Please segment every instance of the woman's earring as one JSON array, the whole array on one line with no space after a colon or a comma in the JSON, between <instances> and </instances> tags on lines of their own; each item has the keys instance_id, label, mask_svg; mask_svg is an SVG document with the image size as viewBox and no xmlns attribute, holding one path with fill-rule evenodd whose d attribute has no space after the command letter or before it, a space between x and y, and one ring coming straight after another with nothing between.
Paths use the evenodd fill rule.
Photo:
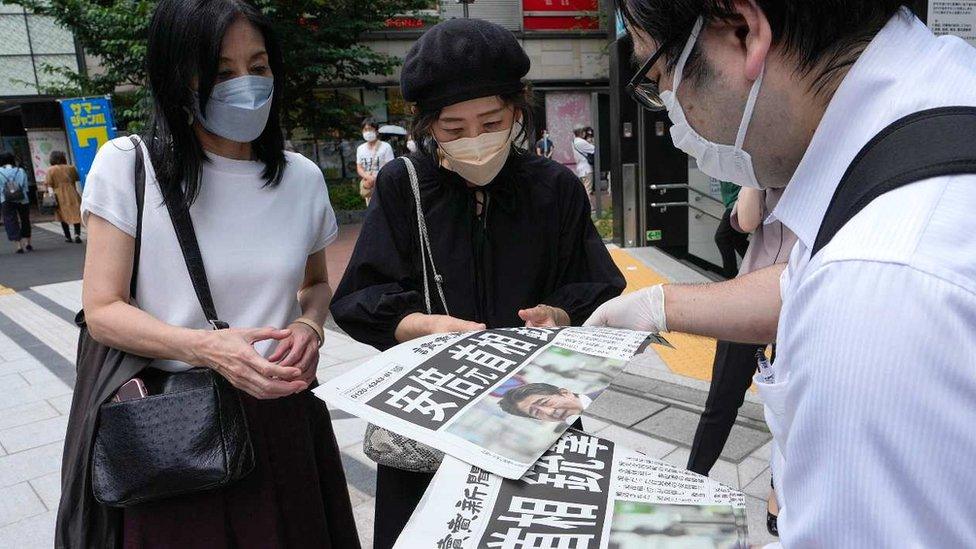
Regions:
<instances>
[{"instance_id":1,"label":"woman's earring","mask_svg":"<svg viewBox=\"0 0 976 549\"><path fill-rule=\"evenodd\" d=\"M192 126L194 122L194 115L192 111L188 108L183 106L183 110L186 112L187 116L187 125Z\"/></svg>"}]
</instances>

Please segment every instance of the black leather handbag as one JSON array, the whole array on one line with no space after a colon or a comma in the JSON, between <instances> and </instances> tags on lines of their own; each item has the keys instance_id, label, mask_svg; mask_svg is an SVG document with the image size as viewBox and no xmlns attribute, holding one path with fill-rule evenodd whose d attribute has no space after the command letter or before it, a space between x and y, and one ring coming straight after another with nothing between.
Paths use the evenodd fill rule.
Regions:
<instances>
[{"instance_id":1,"label":"black leather handbag","mask_svg":"<svg viewBox=\"0 0 976 549\"><path fill-rule=\"evenodd\" d=\"M105 403L100 406L92 460L93 491L97 502L114 507L123 507L223 487L245 476L253 469L255 461L245 415L238 391L224 378L210 369L198 368L178 373L169 373L149 367L138 374L148 390L148 397ZM214 329L225 329L229 326L218 319L189 212L175 200L167 208L178 238L194 289L206 317ZM138 212L135 261L130 291L134 295L141 236L145 174L142 147L137 144L136 176Z\"/></svg>"}]
</instances>

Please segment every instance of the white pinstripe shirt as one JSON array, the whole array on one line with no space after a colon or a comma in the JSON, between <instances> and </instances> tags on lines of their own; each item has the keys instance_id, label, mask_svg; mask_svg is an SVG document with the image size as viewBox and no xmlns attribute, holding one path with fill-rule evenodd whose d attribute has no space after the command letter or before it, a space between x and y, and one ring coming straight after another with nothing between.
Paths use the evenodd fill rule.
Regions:
<instances>
[{"instance_id":1,"label":"white pinstripe shirt","mask_svg":"<svg viewBox=\"0 0 976 549\"><path fill-rule=\"evenodd\" d=\"M799 237L781 281L783 304L779 327L775 385L760 387L775 440L773 471L782 507L779 522L782 545L789 547L976 547L976 176L937 177L889 193L866 207L811 261L810 251L833 192L854 156L877 132L905 115L932 107L976 104L976 50L956 38L935 38L921 22L905 13L895 16L865 51L837 91L774 215Z\"/></svg>"}]
</instances>

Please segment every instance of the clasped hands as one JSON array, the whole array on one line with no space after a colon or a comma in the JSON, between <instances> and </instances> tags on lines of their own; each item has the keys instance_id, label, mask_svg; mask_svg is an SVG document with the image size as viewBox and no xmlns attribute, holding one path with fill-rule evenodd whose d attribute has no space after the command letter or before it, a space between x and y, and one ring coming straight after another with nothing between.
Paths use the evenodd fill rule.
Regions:
<instances>
[{"instance_id":1,"label":"clasped hands","mask_svg":"<svg viewBox=\"0 0 976 549\"><path fill-rule=\"evenodd\" d=\"M317 373L319 341L318 335L312 327L295 321L283 330L270 327L260 328L201 331L199 343L195 347L195 365L211 368L227 379L231 384L258 399L274 399L304 391L314 382ZM277 345L271 355L265 358L255 348L256 343L270 340L276 341Z\"/></svg>"}]
</instances>

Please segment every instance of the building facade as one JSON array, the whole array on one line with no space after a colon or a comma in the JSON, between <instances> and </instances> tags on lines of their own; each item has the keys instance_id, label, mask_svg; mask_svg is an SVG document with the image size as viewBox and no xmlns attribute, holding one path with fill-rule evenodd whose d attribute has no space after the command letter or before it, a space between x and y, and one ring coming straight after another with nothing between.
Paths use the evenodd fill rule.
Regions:
<instances>
[{"instance_id":1,"label":"building facade","mask_svg":"<svg viewBox=\"0 0 976 549\"><path fill-rule=\"evenodd\" d=\"M531 60L531 70L527 77L536 95L536 127L530 130L537 135L547 128L554 143L554 158L572 167L572 128L577 125L598 127L599 123L594 93L606 96L609 89L609 43L612 38L603 0L476 0L467 7L467 16L491 21L511 30L523 46ZM464 6L452 0L431 1L430 9L388 20L385 29L365 36L363 42L374 50L402 59L431 22L464 17ZM399 69L392 74L370 78L372 88L352 87L338 89L371 109L374 119L381 123L409 127L410 116L399 90ZM300 151L317 159L329 178L353 177L355 173L354 152L357 141L345 143L295 143ZM403 138L391 137L395 148L403 145Z\"/></svg>"},{"instance_id":2,"label":"building facade","mask_svg":"<svg viewBox=\"0 0 976 549\"><path fill-rule=\"evenodd\" d=\"M70 155L60 108L56 98L44 93L45 89L56 84L59 77L47 69L53 67L84 73L87 69L84 54L70 31L58 25L53 18L34 14L17 5L0 3L0 102L0 149L13 151L31 176L32 187L44 182L44 172L48 166L47 157L51 150L62 150Z\"/></svg>"}]
</instances>

